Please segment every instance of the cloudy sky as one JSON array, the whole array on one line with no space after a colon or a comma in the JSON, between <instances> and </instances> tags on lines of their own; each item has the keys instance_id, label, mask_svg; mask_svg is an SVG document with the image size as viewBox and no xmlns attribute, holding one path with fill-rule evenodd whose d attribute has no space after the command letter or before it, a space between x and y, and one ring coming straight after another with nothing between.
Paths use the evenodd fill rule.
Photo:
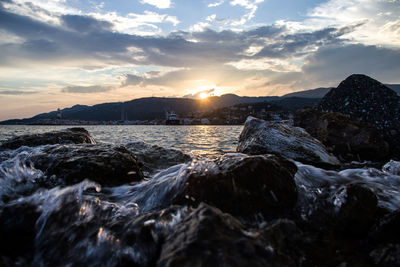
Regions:
<instances>
[{"instance_id":1,"label":"cloudy sky","mask_svg":"<svg viewBox=\"0 0 400 267\"><path fill-rule=\"evenodd\" d=\"M127 100L149 96L179 97L196 94L203 89L218 95L228 93L252 96L281 95L291 92L319 87L335 86L342 80L352 73L364 73L385 83L400 83L400 0L179 0L56 0L48 1L0 0L0 120L27 117L40 113L79 104L92 104Z\"/></svg>"}]
</instances>

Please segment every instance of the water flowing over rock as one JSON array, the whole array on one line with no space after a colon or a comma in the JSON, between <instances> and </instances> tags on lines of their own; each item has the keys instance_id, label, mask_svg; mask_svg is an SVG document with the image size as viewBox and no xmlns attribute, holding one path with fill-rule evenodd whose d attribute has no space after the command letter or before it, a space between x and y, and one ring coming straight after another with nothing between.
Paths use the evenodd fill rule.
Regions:
<instances>
[{"instance_id":1,"label":"water flowing over rock","mask_svg":"<svg viewBox=\"0 0 400 267\"><path fill-rule=\"evenodd\" d=\"M338 112L350 115L350 118L373 124L379 130L381 134L390 145L393 153L398 156L400 145L400 98L395 92L379 82L367 76L359 74L353 74L340 83L338 87L330 90L323 98L320 102L318 108L323 111L328 112Z\"/></svg>"},{"instance_id":2,"label":"water flowing over rock","mask_svg":"<svg viewBox=\"0 0 400 267\"><path fill-rule=\"evenodd\" d=\"M336 157L328 153L323 145L317 140L308 134L304 129L280 123L272 123L259 119L249 117L246 122L243 130L239 138L239 143L237 149L238 152L255 155L271 153L276 154L305 163L312 164L318 166L332 167L340 165L340 163Z\"/></svg>"},{"instance_id":3,"label":"water flowing over rock","mask_svg":"<svg viewBox=\"0 0 400 267\"><path fill-rule=\"evenodd\" d=\"M50 132L39 134L34 134L18 136L4 142L0 145L0 149L15 149L22 146L31 146L31 147L43 145L54 144L84 144L82 143L94 144L96 143L95 139L91 136L89 132L83 128L76 127L63 130Z\"/></svg>"},{"instance_id":4,"label":"water flowing over rock","mask_svg":"<svg viewBox=\"0 0 400 267\"><path fill-rule=\"evenodd\" d=\"M138 141L125 144L124 145L129 151L136 155L138 161L143 163L142 170L150 176L161 170L166 169L174 165L187 162L191 160L190 156L178 150L174 149L169 149L155 145L147 144L141 141Z\"/></svg>"},{"instance_id":5,"label":"water flowing over rock","mask_svg":"<svg viewBox=\"0 0 400 267\"><path fill-rule=\"evenodd\" d=\"M296 202L297 196L297 190L293 179L296 169L294 164L280 157L272 155L249 156L242 154L235 154L234 153L225 155L211 165L192 166L193 169L184 178L184 183L182 183L182 189L177 193L173 199L173 203L180 204L184 204L197 205L203 201L233 215L240 216L247 216L261 213L267 216L272 216L291 211Z\"/></svg>"},{"instance_id":6,"label":"water flowing over rock","mask_svg":"<svg viewBox=\"0 0 400 267\"><path fill-rule=\"evenodd\" d=\"M44 146L41 150L36 150L28 157L27 161L35 168L43 171L47 177L55 176L63 181L64 184L69 185L80 182L86 179L94 181L102 185L109 186L113 186L143 180L143 174L134 155L124 147L120 146L115 146L104 144L96 144L92 145L86 144L70 144L68 145L58 145ZM48 185L49 180L43 180L44 185Z\"/></svg>"},{"instance_id":7,"label":"water flowing over rock","mask_svg":"<svg viewBox=\"0 0 400 267\"><path fill-rule=\"evenodd\" d=\"M389 154L389 145L381 138L378 130L371 125L353 120L347 115L336 113L327 113L312 109L306 109L297 111L294 117L294 125L304 128L310 134L322 142L326 146L328 150L341 159L349 161L354 161L371 160L375 161L386 160Z\"/></svg>"},{"instance_id":8,"label":"water flowing over rock","mask_svg":"<svg viewBox=\"0 0 400 267\"><path fill-rule=\"evenodd\" d=\"M389 160L391 161L387 163L382 167L383 171L394 175L400 175L400 163L399 161Z\"/></svg>"}]
</instances>

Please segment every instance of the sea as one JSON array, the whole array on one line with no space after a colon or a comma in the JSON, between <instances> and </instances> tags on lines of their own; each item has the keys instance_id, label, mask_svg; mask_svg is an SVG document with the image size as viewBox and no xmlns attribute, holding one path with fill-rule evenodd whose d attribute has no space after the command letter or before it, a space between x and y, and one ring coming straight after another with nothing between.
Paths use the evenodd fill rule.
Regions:
<instances>
[{"instance_id":1,"label":"sea","mask_svg":"<svg viewBox=\"0 0 400 267\"><path fill-rule=\"evenodd\" d=\"M96 141L121 145L131 142L142 141L149 144L153 144L167 148L173 148L178 149L186 153L201 157L209 157L213 158L223 154L236 151L239 136L244 126L236 125L219 126L209 125L177 126L161 125L86 125L76 127L82 127L89 131ZM47 126L5 125L0 125L0 142L19 135L41 133L69 128L74 126Z\"/></svg>"}]
</instances>

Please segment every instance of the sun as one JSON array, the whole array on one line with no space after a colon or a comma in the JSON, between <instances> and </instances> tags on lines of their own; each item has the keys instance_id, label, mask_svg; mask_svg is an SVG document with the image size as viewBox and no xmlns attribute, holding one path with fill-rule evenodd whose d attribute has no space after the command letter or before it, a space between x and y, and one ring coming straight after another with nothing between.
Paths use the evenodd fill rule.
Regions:
<instances>
[{"instance_id":1,"label":"sun","mask_svg":"<svg viewBox=\"0 0 400 267\"><path fill-rule=\"evenodd\" d=\"M199 97L200 99L204 99L208 97L209 95L205 92L201 92L203 93L200 93Z\"/></svg>"}]
</instances>

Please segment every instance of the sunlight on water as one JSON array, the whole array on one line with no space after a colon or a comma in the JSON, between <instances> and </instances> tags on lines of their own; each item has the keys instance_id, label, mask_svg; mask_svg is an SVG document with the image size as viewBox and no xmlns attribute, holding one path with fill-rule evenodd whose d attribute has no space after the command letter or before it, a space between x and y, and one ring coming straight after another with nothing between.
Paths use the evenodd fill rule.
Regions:
<instances>
[{"instance_id":1,"label":"sunlight on water","mask_svg":"<svg viewBox=\"0 0 400 267\"><path fill-rule=\"evenodd\" d=\"M97 141L119 144L123 144L138 140L168 148L174 148L179 149L185 152L200 156L216 156L235 151L238 142L238 138L242 130L243 126L210 126L206 125L186 126L148 125L124 125L108 126L76 126L83 127L91 133ZM19 135L28 134L41 133L69 128L74 126L35 126L13 125L0 126L0 142Z\"/></svg>"}]
</instances>

